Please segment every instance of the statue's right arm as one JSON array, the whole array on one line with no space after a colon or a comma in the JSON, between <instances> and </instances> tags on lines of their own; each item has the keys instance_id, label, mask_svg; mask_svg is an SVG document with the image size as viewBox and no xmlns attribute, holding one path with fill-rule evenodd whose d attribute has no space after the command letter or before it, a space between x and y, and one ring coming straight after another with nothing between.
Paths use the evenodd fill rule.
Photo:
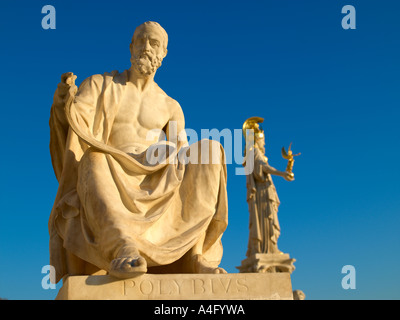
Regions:
<instances>
[{"instance_id":1,"label":"statue's right arm","mask_svg":"<svg viewBox=\"0 0 400 320\"><path fill-rule=\"evenodd\" d=\"M51 116L54 117L58 124L66 131L68 130L68 122L65 113L65 104L71 89L74 93L78 92L75 83L76 76L71 72L67 72L69 73L64 73L61 77L61 81L58 85L53 98L53 103L52 107Z\"/></svg>"},{"instance_id":2,"label":"statue's right arm","mask_svg":"<svg viewBox=\"0 0 400 320\"><path fill-rule=\"evenodd\" d=\"M54 171L57 179L60 179L64 163L64 157L69 126L65 113L65 104L67 96L72 86L72 92L76 92L76 88L74 81L76 77L71 73L66 73L61 76L61 81L58 85L53 98L53 103L51 108L49 124L50 128L50 152Z\"/></svg>"},{"instance_id":3,"label":"statue's right arm","mask_svg":"<svg viewBox=\"0 0 400 320\"><path fill-rule=\"evenodd\" d=\"M262 172L265 173L264 178L266 174L276 175L274 176L280 176L287 180L289 179L288 174L287 172L280 171L273 167L269 165L268 161L264 155L260 150L256 148L255 153L255 161L258 162L261 167Z\"/></svg>"},{"instance_id":4,"label":"statue's right arm","mask_svg":"<svg viewBox=\"0 0 400 320\"><path fill-rule=\"evenodd\" d=\"M263 172L267 174L271 174L273 175L280 176L286 180L288 181L292 181L295 179L289 174L291 173L280 171L269 165L268 162L264 162L263 165Z\"/></svg>"},{"instance_id":5,"label":"statue's right arm","mask_svg":"<svg viewBox=\"0 0 400 320\"><path fill-rule=\"evenodd\" d=\"M76 76L72 73L66 73L62 75L61 80L54 95L50 122L55 126L60 127L67 133L69 129L69 123L66 116L66 103L72 99L76 113L75 115L81 118L80 124L84 126L83 130L89 133L93 128L96 112L97 103L103 84L103 76L99 75L93 75L83 81L78 88L75 84Z\"/></svg>"},{"instance_id":6,"label":"statue's right arm","mask_svg":"<svg viewBox=\"0 0 400 320\"><path fill-rule=\"evenodd\" d=\"M271 166L266 162L264 162L263 165L263 172L267 174L271 174L273 175L282 176L282 177L286 174L283 172L278 170Z\"/></svg>"},{"instance_id":7,"label":"statue's right arm","mask_svg":"<svg viewBox=\"0 0 400 320\"><path fill-rule=\"evenodd\" d=\"M53 166L57 179L60 179L64 164L64 158L69 131L70 126L65 111L66 103L71 97L74 98L75 108L78 112L80 118L84 120L80 122L86 124L89 128L89 123L93 123L92 118L93 110L96 105L96 97L98 97L99 85L101 77L96 75L88 78L82 82L79 88L79 92L75 82L76 76L72 73L66 73L61 76L61 81L58 85L53 98L53 102L50 113L50 119L49 123L50 127L50 152Z\"/></svg>"}]
</instances>

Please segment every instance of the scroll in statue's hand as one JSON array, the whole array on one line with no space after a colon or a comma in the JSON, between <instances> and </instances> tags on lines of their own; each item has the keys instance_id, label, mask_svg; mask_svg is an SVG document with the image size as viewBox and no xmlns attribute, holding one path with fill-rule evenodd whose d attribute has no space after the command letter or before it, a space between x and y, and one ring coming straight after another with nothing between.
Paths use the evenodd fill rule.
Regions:
<instances>
[{"instance_id":1,"label":"scroll in statue's hand","mask_svg":"<svg viewBox=\"0 0 400 320\"><path fill-rule=\"evenodd\" d=\"M61 82L58 84L57 89L55 94L55 98L61 105L61 103L65 103L69 97L69 96L73 95L73 97L76 93L78 89L75 83L77 76L72 73L73 72L70 72L62 74L61 78Z\"/></svg>"}]
</instances>

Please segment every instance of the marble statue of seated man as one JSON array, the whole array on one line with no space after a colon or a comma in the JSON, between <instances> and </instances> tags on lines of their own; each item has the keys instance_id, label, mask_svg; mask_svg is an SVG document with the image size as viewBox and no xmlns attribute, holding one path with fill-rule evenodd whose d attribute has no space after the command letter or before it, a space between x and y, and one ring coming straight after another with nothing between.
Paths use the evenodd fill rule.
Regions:
<instances>
[{"instance_id":1,"label":"marble statue of seated man","mask_svg":"<svg viewBox=\"0 0 400 320\"><path fill-rule=\"evenodd\" d=\"M184 115L178 102L168 96L154 81L155 74L167 53L168 34L157 22L147 22L136 28L130 47L131 53L131 68L121 73L116 71L89 77L77 88L74 82L76 77L71 73L65 73L55 93L50 118L50 151L54 170L59 186L49 221L50 245L50 264L55 267L57 282L66 275L82 275L106 273L119 278L128 278L140 273L225 273L219 266L222 256L221 237L227 226L227 204L226 181L227 177L223 147L217 141L203 140L188 146L184 129L185 125Z\"/></svg>"}]
</instances>

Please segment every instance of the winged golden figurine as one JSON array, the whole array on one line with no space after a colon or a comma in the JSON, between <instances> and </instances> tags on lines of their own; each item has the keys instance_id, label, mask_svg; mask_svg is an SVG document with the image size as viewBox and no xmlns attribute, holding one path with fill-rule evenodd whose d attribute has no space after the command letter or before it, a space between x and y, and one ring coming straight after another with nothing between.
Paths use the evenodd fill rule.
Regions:
<instances>
[{"instance_id":1,"label":"winged golden figurine","mask_svg":"<svg viewBox=\"0 0 400 320\"><path fill-rule=\"evenodd\" d=\"M294 158L295 156L299 156L302 153L295 154L294 155L291 149L291 147L292 143L290 143L288 150L288 152L287 153L284 147L282 147L282 157L287 160L288 160L288 164L286 170L286 172L290 173L294 178L294 175L292 171L294 163Z\"/></svg>"}]
</instances>

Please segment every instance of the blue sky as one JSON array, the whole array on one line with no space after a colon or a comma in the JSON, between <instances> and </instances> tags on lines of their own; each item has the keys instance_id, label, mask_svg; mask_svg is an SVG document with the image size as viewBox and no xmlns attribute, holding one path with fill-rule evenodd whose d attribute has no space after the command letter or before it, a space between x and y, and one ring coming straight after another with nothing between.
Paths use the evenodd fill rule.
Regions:
<instances>
[{"instance_id":1,"label":"blue sky","mask_svg":"<svg viewBox=\"0 0 400 320\"><path fill-rule=\"evenodd\" d=\"M272 166L284 171L286 164L279 151L293 141L293 151L302 153L294 165L296 180L290 183L278 177L274 179L281 202L279 216L282 232L278 244L280 249L297 259L292 277L293 289L303 290L308 299L400 299L399 255L400 243L399 151L400 25L398 18L400 3L386 0L304 1L287 0L275 1L95 1L81 0L17 1L2 0L0 6L0 21L2 76L0 80L2 123L0 133L2 138L0 236L0 297L11 299L54 299L58 290L42 290L42 267L49 263L47 223L58 185L53 172L49 151L49 114L53 95L62 73L72 71L78 76L77 85L90 75L129 68L129 43L136 26L147 20L158 21L169 34L169 53L156 76L157 83L182 106L186 119L186 126L200 133L201 129L240 129L244 120L252 116L265 117L266 153ZM223 237L224 253L222 266L230 272L237 272L236 268L245 257L248 235L248 213L244 176L235 175L236 164L229 164L228 172L229 226ZM357 11L357 30L344 30L341 25L343 5L352 4ZM49 4L56 8L56 30L45 30L41 28L42 7ZM341 285L344 265L353 265L356 270L356 290L344 290Z\"/></svg>"}]
</instances>

